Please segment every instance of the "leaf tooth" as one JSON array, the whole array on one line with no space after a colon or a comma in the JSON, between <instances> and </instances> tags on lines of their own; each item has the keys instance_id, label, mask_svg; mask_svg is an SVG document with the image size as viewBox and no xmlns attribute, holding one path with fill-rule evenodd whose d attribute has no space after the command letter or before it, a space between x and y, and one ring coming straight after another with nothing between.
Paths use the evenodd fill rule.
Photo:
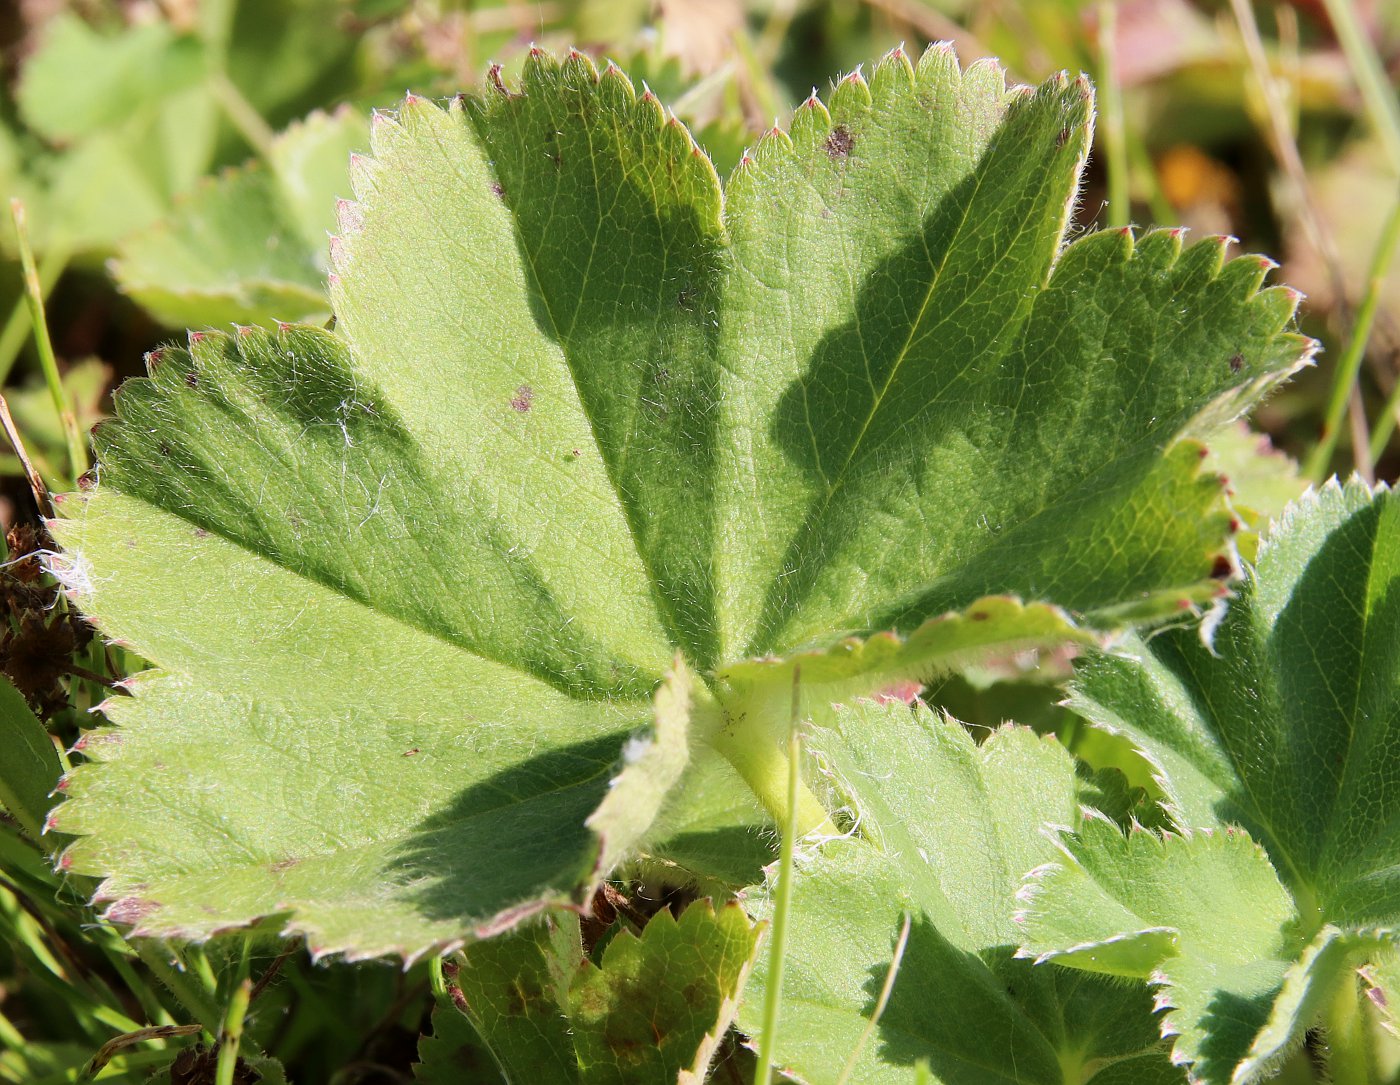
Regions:
<instances>
[{"instance_id":1,"label":"leaf tooth","mask_svg":"<svg viewBox=\"0 0 1400 1085\"><path fill-rule=\"evenodd\" d=\"M557 78L560 70L560 63L550 51L532 43L522 66L521 83L521 93L528 94L531 90Z\"/></svg>"},{"instance_id":2,"label":"leaf tooth","mask_svg":"<svg viewBox=\"0 0 1400 1085\"><path fill-rule=\"evenodd\" d=\"M1217 286L1231 298L1239 302L1247 302L1259 292L1269 272L1277 266L1271 259L1247 253L1224 263L1217 276Z\"/></svg>"},{"instance_id":3,"label":"leaf tooth","mask_svg":"<svg viewBox=\"0 0 1400 1085\"><path fill-rule=\"evenodd\" d=\"M574 47L570 47L566 52L564 61L561 67L562 77L567 84L580 81L597 85L601 79L596 66L588 55Z\"/></svg>"},{"instance_id":4,"label":"leaf tooth","mask_svg":"<svg viewBox=\"0 0 1400 1085\"><path fill-rule=\"evenodd\" d=\"M828 136L832 126L831 116L815 91L795 111L790 124L790 138L795 147L799 148L805 153L819 147Z\"/></svg>"},{"instance_id":5,"label":"leaf tooth","mask_svg":"<svg viewBox=\"0 0 1400 1085\"><path fill-rule=\"evenodd\" d=\"M600 75L594 80L604 87L615 88L615 91L624 95L628 101L635 101L637 97L635 85L627 74L610 59Z\"/></svg>"},{"instance_id":6,"label":"leaf tooth","mask_svg":"<svg viewBox=\"0 0 1400 1085\"><path fill-rule=\"evenodd\" d=\"M834 118L844 121L862 115L868 111L872 103L871 91L859 67L858 67L836 83L831 96L831 112Z\"/></svg>"},{"instance_id":7,"label":"leaf tooth","mask_svg":"<svg viewBox=\"0 0 1400 1085\"><path fill-rule=\"evenodd\" d=\"M382 168L379 162L371 155L352 152L349 158L349 174L352 192L356 200L364 200L375 193L377 189L378 175Z\"/></svg>"},{"instance_id":8,"label":"leaf tooth","mask_svg":"<svg viewBox=\"0 0 1400 1085\"><path fill-rule=\"evenodd\" d=\"M383 110L376 109L371 111L370 126L370 147L373 155L381 156L389 152L393 146L404 133L404 128L392 114Z\"/></svg>"},{"instance_id":9,"label":"leaf tooth","mask_svg":"<svg viewBox=\"0 0 1400 1085\"><path fill-rule=\"evenodd\" d=\"M794 150L794 144L789 135L775 124L767 131L762 134L753 150L753 158L761 165L766 164L777 158L789 158Z\"/></svg>"},{"instance_id":10,"label":"leaf tooth","mask_svg":"<svg viewBox=\"0 0 1400 1085\"><path fill-rule=\"evenodd\" d=\"M1136 242L1134 256L1139 259L1163 272L1170 271L1177 262L1183 250L1182 242L1184 230L1178 229L1151 229Z\"/></svg>"},{"instance_id":11,"label":"leaf tooth","mask_svg":"<svg viewBox=\"0 0 1400 1085\"><path fill-rule=\"evenodd\" d=\"M906 94L916 83L916 73L914 67L901 46L892 50L879 60L873 69L870 82L872 95L875 100L887 100L895 96Z\"/></svg>"},{"instance_id":12,"label":"leaf tooth","mask_svg":"<svg viewBox=\"0 0 1400 1085\"><path fill-rule=\"evenodd\" d=\"M658 128L665 123L667 116L667 111L647 84L643 81L643 94L638 98L639 114L650 119L654 126Z\"/></svg>"},{"instance_id":13,"label":"leaf tooth","mask_svg":"<svg viewBox=\"0 0 1400 1085\"><path fill-rule=\"evenodd\" d=\"M338 235L331 235L328 240L330 266L336 273L341 275L345 274L350 264L350 256L344 239Z\"/></svg>"},{"instance_id":14,"label":"leaf tooth","mask_svg":"<svg viewBox=\"0 0 1400 1085\"><path fill-rule=\"evenodd\" d=\"M930 85L935 84L950 75L957 80L961 78L961 69L954 45L949 40L931 43L925 50L915 66L916 80L920 85Z\"/></svg>"}]
</instances>

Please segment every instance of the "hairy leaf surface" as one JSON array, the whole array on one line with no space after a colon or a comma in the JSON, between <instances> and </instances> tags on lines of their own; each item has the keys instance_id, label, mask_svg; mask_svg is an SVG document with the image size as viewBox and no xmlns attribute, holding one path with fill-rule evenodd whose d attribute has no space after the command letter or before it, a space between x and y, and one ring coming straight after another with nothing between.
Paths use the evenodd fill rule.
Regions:
<instances>
[{"instance_id":1,"label":"hairy leaf surface","mask_svg":"<svg viewBox=\"0 0 1400 1085\"><path fill-rule=\"evenodd\" d=\"M1185 841L1135 833L1126 838L1095 824L1065 841L1066 860L1040 874L1026 916L1028 950L1078 967L1152 978L1169 986L1162 998L1177 1009L1166 1021L1179 1035L1177 1054L1205 1082L1260 1080L1315 1021L1321 1007L1389 942L1400 923L1400 745L1400 622L1395 611L1400 577L1400 507L1392 493L1333 482L1291 506L1261 546L1258 562L1207 647L1196 630L1180 629L1126 642L1123 654L1098 654L1080 668L1072 704L1090 720L1127 737L1154 765L1174 823L1183 830L1207 830ZM1193 873L1186 866L1207 862L1214 868ZM1246 828L1262 851L1233 825Z\"/></svg>"},{"instance_id":2,"label":"hairy leaf surface","mask_svg":"<svg viewBox=\"0 0 1400 1085\"><path fill-rule=\"evenodd\" d=\"M726 827L716 809L747 810L738 773L770 811L782 809L780 731L797 663L807 709L917 681L978 651L1040 646L1213 597L1231 516L1192 436L1239 411L1307 358L1311 342L1286 331L1297 295L1260 286L1267 261L1224 258L1219 239L1183 250L1177 233L1062 238L1088 143L1092 95L1082 79L1008 90L996 65L960 68L946 47L912 63L900 52L799 109L790 132L767 135L723 186L684 128L615 69L534 53L519 84L441 106L410 96L396 116L377 115L331 250L335 334L300 328L198 336L153 358L151 379L128 384L102 440L99 489L65 504L65 575L91 615L158 664L104 741L102 762L75 777L64 829L88 834L72 861L109 877L109 892L142 902L144 932L205 933L273 911L329 949L408 948L492 928L523 907L531 877L550 900L598 873L584 820L676 652L695 673L690 778L662 824L704 826L703 841L651 840L657 852L704 875ZM308 851L339 873L271 868Z\"/></svg>"},{"instance_id":3,"label":"hairy leaf surface","mask_svg":"<svg viewBox=\"0 0 1400 1085\"><path fill-rule=\"evenodd\" d=\"M1056 854L1044 826L1077 824L1079 811L1073 762L1059 745L1018 727L999 730L979 748L962 726L925 708L862 703L838 713L836 730L818 730L812 744L848 799L860 836L827 845L800 864L793 897L778 1046L779 1063L805 1082L834 1083L858 1045L890 969L903 914L911 916L910 939L896 971L891 997L848 1080L864 1082L908 1082L915 1061L926 1059L937 1081L953 1085L979 1085L1118 1081L1181 1082L1157 1037L1148 995L1100 977L1034 965L1013 955L1023 935L1012 919L1022 874ZM740 1026L751 1032L759 1028L768 970L761 959L740 1015Z\"/></svg>"}]
</instances>

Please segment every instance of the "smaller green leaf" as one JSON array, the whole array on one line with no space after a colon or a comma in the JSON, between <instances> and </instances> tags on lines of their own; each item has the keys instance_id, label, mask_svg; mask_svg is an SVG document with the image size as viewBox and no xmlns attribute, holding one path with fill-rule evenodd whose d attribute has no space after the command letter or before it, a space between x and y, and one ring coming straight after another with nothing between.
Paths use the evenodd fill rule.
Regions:
<instances>
[{"instance_id":1,"label":"smaller green leaf","mask_svg":"<svg viewBox=\"0 0 1400 1085\"><path fill-rule=\"evenodd\" d=\"M921 706L863 701L837 712L834 728L816 728L811 745L849 803L860 834L829 842L815 855L799 856L792 901L777 1054L781 1066L802 1081L831 1085L858 1050L849 1080L867 1085L907 1085L911 1067L926 1059L936 1082L951 1085L1062 1085L1067 1081L1180 1081L1156 1035L1147 991L1125 992L1115 980L1046 968L1012 957L1020 932L1012 920L1021 873L1054 857L1054 845L1042 830L1046 824L1073 825L1079 818L1074 765L1060 745L1021 728L1001 728L978 747L964 727ZM884 1013L864 1046L905 913L914 917ZM754 1035L769 974L761 961L740 1014L740 1027ZM771 907L769 886L750 890L760 916ZM1132 1079L1114 1076L1125 1062L1135 1069Z\"/></svg>"},{"instance_id":2,"label":"smaller green leaf","mask_svg":"<svg viewBox=\"0 0 1400 1085\"><path fill-rule=\"evenodd\" d=\"M0 760L0 806L11 814L27 834L37 841L43 831L48 810L53 804L49 797L60 780L62 769L57 753L47 731L29 708L23 697L8 680L0 677L0 748L5 754Z\"/></svg>"},{"instance_id":3,"label":"smaller green leaf","mask_svg":"<svg viewBox=\"0 0 1400 1085\"><path fill-rule=\"evenodd\" d=\"M336 226L336 197L349 191L349 155L368 144L368 125L363 116L344 108L333 115L316 113L277 136L265 164L253 163L206 182L165 221L130 237L122 245L111 269L121 288L167 325L176 327L323 319L331 310L325 290L327 236Z\"/></svg>"},{"instance_id":4,"label":"smaller green leaf","mask_svg":"<svg viewBox=\"0 0 1400 1085\"><path fill-rule=\"evenodd\" d=\"M413 1067L414 1080L425 1085L459 1085L463 1082L500 1082L500 1074L493 1060L481 1043L476 1031L465 1015L452 1007L434 1006L431 1016L431 1032L420 1036L418 1047L419 1060Z\"/></svg>"},{"instance_id":5,"label":"smaller green leaf","mask_svg":"<svg viewBox=\"0 0 1400 1085\"><path fill-rule=\"evenodd\" d=\"M21 116L28 125L52 141L69 142L96 134L129 119L134 112L153 106L164 97L193 86L206 75L202 48L195 37L178 35L167 23L153 22L108 33L95 30L74 14L64 12L48 22L39 50L26 62L17 92Z\"/></svg>"},{"instance_id":6,"label":"smaller green leaf","mask_svg":"<svg viewBox=\"0 0 1400 1085\"><path fill-rule=\"evenodd\" d=\"M1140 829L1124 834L1108 820L1090 815L1075 834L1061 840L1066 859L1033 870L1020 897L1026 906L1018 916L1026 935L1021 955L1098 973L1146 979L1163 986L1158 1006L1170 1008L1163 1023L1163 1035L1176 1036L1174 1061L1193 1066L1193 1076L1206 1082L1229 1082L1275 1008L1291 966L1303 948L1296 909L1262 848L1241 831L1162 836Z\"/></svg>"},{"instance_id":7,"label":"smaller green leaf","mask_svg":"<svg viewBox=\"0 0 1400 1085\"><path fill-rule=\"evenodd\" d=\"M728 905L715 912L707 900L690 906L678 921L667 911L658 912L646 925L640 939L625 930L607 944L600 967L586 966L570 990L570 1019L583 1082L647 1083L676 1080L682 1085L700 1085L720 1040L734 1017L740 991L752 965L762 927L751 925L740 906Z\"/></svg>"},{"instance_id":8,"label":"smaller green leaf","mask_svg":"<svg viewBox=\"0 0 1400 1085\"><path fill-rule=\"evenodd\" d=\"M568 985L584 966L577 917L563 912L518 932L471 945L454 978L449 973L449 982L455 986L454 999L510 1085L524 1085L531 1082L578 1083L579 1077L567 1020ZM439 1028L436 1034L446 1042L456 1030L455 1023L450 1029Z\"/></svg>"},{"instance_id":9,"label":"smaller green leaf","mask_svg":"<svg viewBox=\"0 0 1400 1085\"><path fill-rule=\"evenodd\" d=\"M1242 558L1251 562L1256 558L1260 537L1272 521L1281 517L1288 503L1302 497L1308 483L1301 477L1297 463L1286 454L1274 448L1267 437L1253 430L1246 421L1240 420L1212 435L1207 443L1206 468L1217 472L1228 481L1231 507L1236 511L1240 529L1235 536L1235 542Z\"/></svg>"},{"instance_id":10,"label":"smaller green leaf","mask_svg":"<svg viewBox=\"0 0 1400 1085\"><path fill-rule=\"evenodd\" d=\"M455 978L462 1009L510 1083L573 1082L589 1085L645 1085L665 1081L699 1085L736 1008L738 995L753 960L761 931L733 903L715 911L707 900L690 906L678 921L666 910L651 917L639 938L624 929L609 941L598 965L582 956L577 917L565 914L501 939L471 946ZM443 1045L451 1047L454 1025L437 1025ZM444 1046L431 1053L435 1066L448 1064Z\"/></svg>"}]
</instances>

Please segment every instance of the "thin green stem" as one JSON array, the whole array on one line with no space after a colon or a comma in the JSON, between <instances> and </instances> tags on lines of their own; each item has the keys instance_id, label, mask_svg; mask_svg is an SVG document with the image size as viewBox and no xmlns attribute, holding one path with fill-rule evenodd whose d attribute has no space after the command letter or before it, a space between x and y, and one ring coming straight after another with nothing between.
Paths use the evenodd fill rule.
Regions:
<instances>
[{"instance_id":1,"label":"thin green stem","mask_svg":"<svg viewBox=\"0 0 1400 1085\"><path fill-rule=\"evenodd\" d=\"M1106 215L1108 225L1112 227L1126 226L1131 218L1130 183L1121 83L1118 72L1116 46L1116 0L1100 0L1098 7L1098 54L1099 58L1098 89L1108 193Z\"/></svg>"},{"instance_id":2,"label":"thin green stem","mask_svg":"<svg viewBox=\"0 0 1400 1085\"><path fill-rule=\"evenodd\" d=\"M190 1015L203 1026L210 1036L216 1036L223 1016L209 993L193 981L189 975L173 966L163 944L141 940L135 944L139 956L161 983L165 985Z\"/></svg>"},{"instance_id":3,"label":"thin green stem","mask_svg":"<svg viewBox=\"0 0 1400 1085\"><path fill-rule=\"evenodd\" d=\"M88 464L86 445L79 431L75 413L58 369L44 310L44 292L29 241L23 204L17 197L10 200L12 221L17 238L25 282L26 294L36 346L46 382L65 435L72 478L76 479L87 470Z\"/></svg>"},{"instance_id":4,"label":"thin green stem","mask_svg":"<svg viewBox=\"0 0 1400 1085\"><path fill-rule=\"evenodd\" d=\"M252 988L252 980L246 975L247 961L245 953L243 964L243 977L233 992L220 1036L220 1044L214 1085L233 1085L234 1075Z\"/></svg>"},{"instance_id":5,"label":"thin green stem","mask_svg":"<svg viewBox=\"0 0 1400 1085\"><path fill-rule=\"evenodd\" d=\"M1129 137L1128 144L1130 161L1136 177L1145 179L1147 188L1146 198L1153 217L1153 221L1163 224L1176 221L1176 211L1166 198L1142 133L1135 130Z\"/></svg>"},{"instance_id":6,"label":"thin green stem","mask_svg":"<svg viewBox=\"0 0 1400 1085\"><path fill-rule=\"evenodd\" d=\"M8 378L30 329L28 290L25 295L17 300L0 334L0 385ZM50 248L39 263L39 277L41 296L46 300L68 264L69 255L66 250Z\"/></svg>"},{"instance_id":7,"label":"thin green stem","mask_svg":"<svg viewBox=\"0 0 1400 1085\"><path fill-rule=\"evenodd\" d=\"M1324 5L1364 100L1372 123L1395 170L1400 173L1400 105L1372 41L1359 23L1352 0L1324 0Z\"/></svg>"},{"instance_id":8,"label":"thin green stem","mask_svg":"<svg viewBox=\"0 0 1400 1085\"><path fill-rule=\"evenodd\" d=\"M1328 1079L1331 1085L1366 1085L1379 1079L1375 1072L1372 1046L1361 1004L1360 984L1354 972L1348 971L1338 991L1323 1012L1323 1026L1327 1044L1327 1061Z\"/></svg>"},{"instance_id":9,"label":"thin green stem","mask_svg":"<svg viewBox=\"0 0 1400 1085\"><path fill-rule=\"evenodd\" d=\"M787 748L788 766L786 817L783 826L779 865L770 938L768 973L764 999L758 1057L754 1080L755 1085L768 1085L774 1069L789 915L791 906L795 845L799 834L798 795L800 785L801 742L800 719L800 668L795 666Z\"/></svg>"},{"instance_id":10,"label":"thin green stem","mask_svg":"<svg viewBox=\"0 0 1400 1085\"><path fill-rule=\"evenodd\" d=\"M1305 474L1315 482L1320 482L1329 468L1340 430L1341 421L1359 374L1380 300L1382 285L1400 242L1400 198L1395 203L1383 228L1369 270L1366 292L1356 313L1351 337L1334 373L1322 432L1319 440L1306 461ZM1363 466L1372 465L1389 432L1380 430L1394 414L1388 410L1366 448L1357 450Z\"/></svg>"},{"instance_id":11,"label":"thin green stem","mask_svg":"<svg viewBox=\"0 0 1400 1085\"><path fill-rule=\"evenodd\" d=\"M874 1008L835 1085L846 1085L855 1069L861 1053L874 1032L891 996L907 945L912 925L912 914L906 911L904 915L888 969Z\"/></svg>"}]
</instances>

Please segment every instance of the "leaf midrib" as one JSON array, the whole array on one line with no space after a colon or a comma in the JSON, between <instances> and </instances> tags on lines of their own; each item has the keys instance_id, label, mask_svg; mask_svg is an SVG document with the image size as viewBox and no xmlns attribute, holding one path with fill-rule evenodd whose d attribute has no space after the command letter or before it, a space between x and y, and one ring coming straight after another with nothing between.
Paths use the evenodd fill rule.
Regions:
<instances>
[{"instance_id":1,"label":"leaf midrib","mask_svg":"<svg viewBox=\"0 0 1400 1085\"><path fill-rule=\"evenodd\" d=\"M616 504L626 520L628 540L644 574L652 604L662 627L670 637L670 648L689 644L683 635L679 617L663 591L654 564L640 545L639 518L617 476L618 468L600 436L593 409L583 391L569 346L548 295L542 286L535 255L526 245L520 243L517 247L528 270L531 291L548 317L552 333L549 337L557 347L582 414L589 428L589 436L599 455ZM465 111L463 118L484 161L488 162L493 177L500 181L484 135ZM603 220L601 215L590 242L587 265L579 289L584 290L597 252ZM515 228L513 232L517 240L522 239L515 207L507 195L505 202ZM589 163L597 178L596 156L590 154ZM557 200L552 199L549 204L552 218ZM588 134L591 148L592 133L590 128Z\"/></svg>"},{"instance_id":2,"label":"leaf midrib","mask_svg":"<svg viewBox=\"0 0 1400 1085\"><path fill-rule=\"evenodd\" d=\"M960 304L941 316L933 328L925 330L922 326L944 272L966 229L976 196L986 179L987 171L978 170L976 185L967 198L958 224L938 266L933 269L918 312L862 424L861 429L834 478L826 481L824 491L804 515L791 538L798 540L798 550L789 564L801 568L807 547L816 534L815 526L825 518L836 495L845 486L849 471L904 362L916 343L930 336L933 330L951 320L977 291L971 288ZM762 616L759 627L746 649L747 656L761 656L771 647L770 643L802 608L803 600L797 600L782 612ZM1017 232L982 275L979 282L983 283L999 266L1030 227L1030 220L1023 218ZM1017 336L992 336L992 343L1005 342L1005 347L976 356L981 364L1006 356ZM1023 326L1034 308L1034 295L1030 301L1022 301L1018 311L1000 328L1002 333L1014 326ZM925 405L925 409L935 406L954 382L949 379ZM1043 289L1048 282L1061 245L1057 239L1056 250L1039 285ZM1042 171L1037 196L1051 185L1053 170ZM921 219L919 236L928 252ZM769 585L770 590L784 574L781 570ZM1004 115L998 123L1003 127L1007 121ZM862 352L867 349L862 338Z\"/></svg>"}]
</instances>

